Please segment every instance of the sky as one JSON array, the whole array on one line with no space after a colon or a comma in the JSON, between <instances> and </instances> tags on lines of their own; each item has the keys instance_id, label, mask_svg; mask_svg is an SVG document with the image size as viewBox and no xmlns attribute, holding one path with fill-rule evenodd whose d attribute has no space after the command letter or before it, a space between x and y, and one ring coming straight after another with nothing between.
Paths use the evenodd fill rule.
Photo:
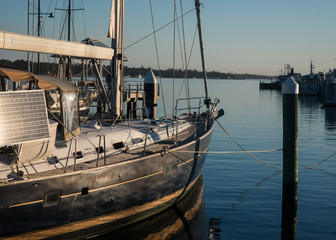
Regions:
<instances>
[{"instance_id":1,"label":"sky","mask_svg":"<svg viewBox=\"0 0 336 240\"><path fill-rule=\"evenodd\" d=\"M285 64L290 64L298 72L305 74L309 72L309 64L312 59L316 71L327 71L331 68L336 68L336 0L202 0L202 20L207 71L212 71L274 75L279 75ZM173 66L173 24L156 34L159 59L159 64L157 60L153 35L133 46L126 49L125 54L130 60L126 66L137 67L141 66L166 69ZM74 11L74 25L76 41L89 37L96 38L106 36L108 25L110 6L110 0L73 0L73 8L85 8L85 11ZM125 34L124 38L125 48L153 31L149 0L125 0ZM0 10L0 30L21 33L27 33L27 10L28 0L1 0L2 6ZM64 17L64 12L54 8L66 8L67 0L41 0L41 11L45 13L53 12L56 18L52 19L43 16L42 20L43 30L43 35L49 38L59 38ZM191 54L189 68L201 69L198 43L192 47L196 25L195 11L184 17L186 55L188 59ZM171 21L174 17L173 6L174 0L151 0L155 29ZM0 59L25 59L25 53L16 53L0 50ZM194 7L194 0L183 0L183 11L186 12ZM181 59L180 55L185 53L177 53L175 59ZM32 14L29 25L32 30ZM34 1L37 7L37 0L30 0L31 5ZM177 4L180 7L180 1L176 0ZM105 44L110 45L109 40Z\"/></svg>"}]
</instances>

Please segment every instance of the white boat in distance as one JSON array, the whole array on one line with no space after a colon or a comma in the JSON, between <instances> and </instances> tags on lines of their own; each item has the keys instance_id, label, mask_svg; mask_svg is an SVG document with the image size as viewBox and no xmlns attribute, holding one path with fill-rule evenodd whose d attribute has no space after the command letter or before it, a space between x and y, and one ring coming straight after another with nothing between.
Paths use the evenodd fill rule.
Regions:
<instances>
[{"instance_id":1,"label":"white boat in distance","mask_svg":"<svg viewBox=\"0 0 336 240\"><path fill-rule=\"evenodd\" d=\"M13 239L70 238L78 238L110 232L153 215L175 204L184 197L200 177L210 143L215 120L224 114L223 109L217 112L216 107L220 100L212 103L208 95L201 26L199 0L195 0L195 7L198 21L204 80L205 96L194 114L187 113L163 118L156 118L157 83L154 75L150 72L144 83L144 88L135 90L122 88L123 82L123 0L114 0L111 5L111 37L115 40L112 49L102 49L98 47L0 31L0 49L37 52L73 56L91 59L94 64L97 59L113 59L113 72L111 88L107 91L97 70L100 87L99 92L105 97L100 99L107 107L106 112L97 112L94 119L80 122L78 88L71 83L51 76L42 76L19 70L0 68L1 91L0 98L0 236ZM57 91L60 96L60 105L59 112L49 110L48 101L49 91ZM18 88L18 82L30 82L26 88ZM126 111L122 109L124 101L129 107ZM201 112L201 106L205 107L205 111Z\"/></svg>"}]
</instances>

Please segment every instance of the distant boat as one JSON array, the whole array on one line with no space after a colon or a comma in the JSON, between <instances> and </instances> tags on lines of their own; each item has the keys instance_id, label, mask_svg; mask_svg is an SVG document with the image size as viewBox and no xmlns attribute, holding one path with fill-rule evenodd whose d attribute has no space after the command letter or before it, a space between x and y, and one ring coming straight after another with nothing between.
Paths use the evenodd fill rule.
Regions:
<instances>
[{"instance_id":1,"label":"distant boat","mask_svg":"<svg viewBox=\"0 0 336 240\"><path fill-rule=\"evenodd\" d=\"M326 75L326 80L325 78L326 84L325 89L325 93L323 105L326 106L336 106L336 69L332 69L334 70L328 72Z\"/></svg>"},{"instance_id":2,"label":"distant boat","mask_svg":"<svg viewBox=\"0 0 336 240\"><path fill-rule=\"evenodd\" d=\"M281 87L278 80L273 78L271 79L265 80L261 80L259 83L259 88L262 89L281 89Z\"/></svg>"},{"instance_id":3,"label":"distant boat","mask_svg":"<svg viewBox=\"0 0 336 240\"><path fill-rule=\"evenodd\" d=\"M322 94L324 90L324 80L322 75L320 74L314 74L313 71L313 65L311 60L310 67L310 74L306 75L304 75L298 79L297 80L297 81L299 85L299 95L306 95L317 96Z\"/></svg>"},{"instance_id":4,"label":"distant boat","mask_svg":"<svg viewBox=\"0 0 336 240\"><path fill-rule=\"evenodd\" d=\"M262 89L281 89L282 83L284 83L288 78L292 76L296 79L300 77L300 74L294 72L294 68L291 68L290 64L286 64L284 65L283 74L277 76L275 79L263 80L259 82L259 88Z\"/></svg>"}]
</instances>

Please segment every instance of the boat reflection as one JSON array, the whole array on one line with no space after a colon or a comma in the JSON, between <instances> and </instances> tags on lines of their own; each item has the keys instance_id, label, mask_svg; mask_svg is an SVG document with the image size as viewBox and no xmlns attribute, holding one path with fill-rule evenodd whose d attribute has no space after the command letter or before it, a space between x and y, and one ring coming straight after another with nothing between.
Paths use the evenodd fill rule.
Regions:
<instances>
[{"instance_id":1,"label":"boat reflection","mask_svg":"<svg viewBox=\"0 0 336 240\"><path fill-rule=\"evenodd\" d=\"M183 198L174 205L162 212L154 216L143 221L118 230L109 232L108 228L104 234L89 237L92 239L134 239L132 240L141 239L155 239L159 240L164 239L169 239L178 233L184 239L196 239L193 235L197 232L191 230L190 225L190 221L195 218L196 214L200 208L204 190L202 175L195 184L192 189L189 190Z\"/></svg>"},{"instance_id":2,"label":"boat reflection","mask_svg":"<svg viewBox=\"0 0 336 240\"><path fill-rule=\"evenodd\" d=\"M299 106L301 110L306 110L306 113L311 113L311 111L320 111L321 105L320 98L316 96L299 96L298 101L299 99Z\"/></svg>"},{"instance_id":3,"label":"boat reflection","mask_svg":"<svg viewBox=\"0 0 336 240\"><path fill-rule=\"evenodd\" d=\"M334 107L325 107L325 128L327 132L333 135L334 133L335 135L336 127L336 108Z\"/></svg>"}]
</instances>

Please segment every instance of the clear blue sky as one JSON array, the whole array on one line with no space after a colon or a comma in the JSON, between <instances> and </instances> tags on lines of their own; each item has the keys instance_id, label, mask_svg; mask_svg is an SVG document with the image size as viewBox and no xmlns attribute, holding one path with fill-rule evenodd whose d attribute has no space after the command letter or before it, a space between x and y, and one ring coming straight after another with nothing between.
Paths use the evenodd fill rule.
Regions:
<instances>
[{"instance_id":1,"label":"clear blue sky","mask_svg":"<svg viewBox=\"0 0 336 240\"><path fill-rule=\"evenodd\" d=\"M271 74L279 74L284 64L291 64L297 72L308 73L309 62L312 58L317 71L327 70L331 68L336 68L336 1L332 0L203 0L202 16L207 64L207 69L225 72ZM93 37L100 37L105 35L107 31L110 6L110 0L75 0L73 8L85 7L85 12L81 11L75 12L76 41L88 36ZM151 32L152 27L148 0L125 0L125 47ZM0 29L13 32L27 33L27 0L2 0L0 12ZM131 66L140 66L157 68L156 58L153 46L153 36L137 45L127 49L125 53L132 60L127 64ZM42 12L55 11L55 20L43 18L45 35L56 38L59 36L61 19L65 16L63 12L54 10L56 2L58 8L67 7L63 0L41 0L41 6ZM171 60L172 53L169 49L172 44L172 26L157 34L159 50L161 68L172 67ZM152 0L156 28L173 19L173 0ZM185 17L187 48L190 49L195 26L195 14L194 12ZM194 0L184 0L183 11L193 8ZM0 58L12 58L7 51L0 51ZM190 67L200 69L199 61L193 60ZM14 54L14 58L25 59L24 53ZM198 45L193 51L193 56L198 57Z\"/></svg>"}]
</instances>

